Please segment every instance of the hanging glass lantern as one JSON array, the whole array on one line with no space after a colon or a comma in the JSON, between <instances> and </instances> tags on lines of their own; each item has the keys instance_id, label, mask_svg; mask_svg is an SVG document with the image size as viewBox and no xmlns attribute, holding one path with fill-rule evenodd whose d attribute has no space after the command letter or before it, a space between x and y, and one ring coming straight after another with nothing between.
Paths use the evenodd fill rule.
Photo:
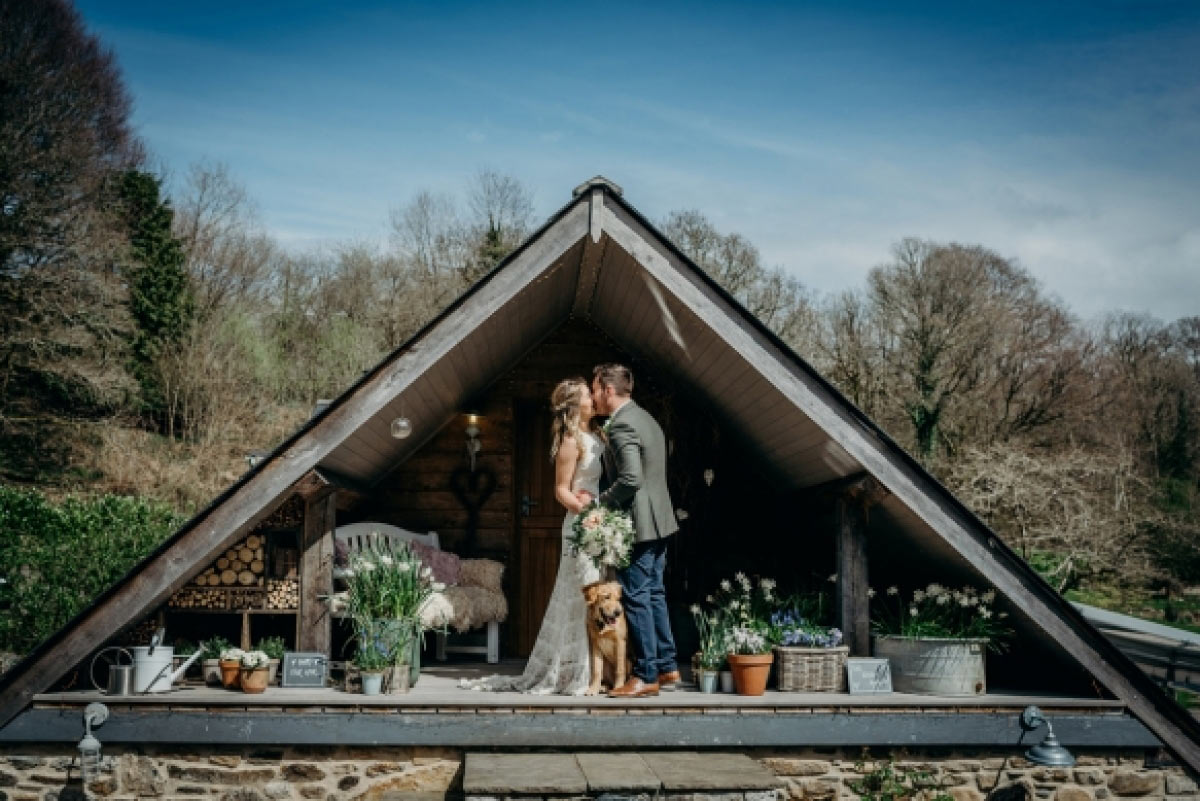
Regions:
<instances>
[{"instance_id":1,"label":"hanging glass lantern","mask_svg":"<svg viewBox=\"0 0 1200 801\"><path fill-rule=\"evenodd\" d=\"M401 416L394 419L390 425L390 432L392 437L396 439L405 439L411 435L413 428L411 421L406 417Z\"/></svg>"}]
</instances>

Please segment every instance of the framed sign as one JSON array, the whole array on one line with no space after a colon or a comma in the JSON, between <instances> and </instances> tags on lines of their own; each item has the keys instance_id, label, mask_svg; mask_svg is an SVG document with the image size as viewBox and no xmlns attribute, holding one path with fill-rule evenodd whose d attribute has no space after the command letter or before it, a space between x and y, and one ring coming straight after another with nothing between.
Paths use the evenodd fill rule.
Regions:
<instances>
[{"instance_id":1,"label":"framed sign","mask_svg":"<svg viewBox=\"0 0 1200 801\"><path fill-rule=\"evenodd\" d=\"M893 692L892 688L889 659L885 658L867 658L848 658L846 664L848 684L848 690L850 694L884 694Z\"/></svg>"},{"instance_id":2,"label":"framed sign","mask_svg":"<svg viewBox=\"0 0 1200 801\"><path fill-rule=\"evenodd\" d=\"M321 688L325 687L328 664L328 658L324 653L316 652L285 652L281 666L283 687L310 687Z\"/></svg>"}]
</instances>

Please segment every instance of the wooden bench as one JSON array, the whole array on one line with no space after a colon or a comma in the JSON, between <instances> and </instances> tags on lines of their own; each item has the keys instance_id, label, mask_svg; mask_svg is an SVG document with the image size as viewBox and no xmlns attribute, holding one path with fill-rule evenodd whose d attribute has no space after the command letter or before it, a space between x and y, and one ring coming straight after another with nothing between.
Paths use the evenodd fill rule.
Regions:
<instances>
[{"instance_id":1,"label":"wooden bench","mask_svg":"<svg viewBox=\"0 0 1200 801\"><path fill-rule=\"evenodd\" d=\"M436 532L421 534L387 524L371 522L361 522L335 528L335 541L343 543L348 557L360 552L385 548L394 548L405 542L418 542L440 550L439 538ZM449 644L447 631L436 632L435 657L438 661L446 661L448 652L484 655L488 664L499 663L499 621L491 621L486 624L486 645L478 646ZM347 579L354 574L349 567L339 567L335 565L332 576L336 579Z\"/></svg>"}]
</instances>

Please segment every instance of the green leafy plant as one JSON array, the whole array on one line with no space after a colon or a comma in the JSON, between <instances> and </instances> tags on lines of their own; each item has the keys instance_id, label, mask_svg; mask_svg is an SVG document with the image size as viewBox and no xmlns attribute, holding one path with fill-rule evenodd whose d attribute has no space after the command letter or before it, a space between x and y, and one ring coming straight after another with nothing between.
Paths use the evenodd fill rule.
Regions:
<instances>
[{"instance_id":1,"label":"green leafy plant","mask_svg":"<svg viewBox=\"0 0 1200 801\"><path fill-rule=\"evenodd\" d=\"M423 565L406 542L393 547L384 545L355 554L350 561L351 574L347 581L346 610L352 621L360 648L380 650L396 665L407 663L413 639L420 636L423 630L420 620L420 609L433 594L445 586L433 580L431 569Z\"/></svg>"},{"instance_id":2,"label":"green leafy plant","mask_svg":"<svg viewBox=\"0 0 1200 801\"><path fill-rule=\"evenodd\" d=\"M850 787L864 801L953 801L953 797L942 789L931 774L927 771L895 764L892 760L874 763L874 767L868 771L864 760L860 758L855 767L862 776L861 780L849 782Z\"/></svg>"},{"instance_id":3,"label":"green leafy plant","mask_svg":"<svg viewBox=\"0 0 1200 801\"><path fill-rule=\"evenodd\" d=\"M200 647L203 653L201 658L207 660L220 659L223 652L230 650L233 647L231 642L225 638L220 636L216 636L201 642Z\"/></svg>"},{"instance_id":4,"label":"green leafy plant","mask_svg":"<svg viewBox=\"0 0 1200 801\"><path fill-rule=\"evenodd\" d=\"M132 498L108 495L89 498L69 497L56 504L38 492L0 486L0 603L0 650L26 654L65 624L122 577L180 524L181 520L169 507Z\"/></svg>"},{"instance_id":5,"label":"green leafy plant","mask_svg":"<svg viewBox=\"0 0 1200 801\"><path fill-rule=\"evenodd\" d=\"M705 612L697 603L690 607L699 637L699 666L708 670L718 670L722 668L726 660L727 651L726 644L727 635L722 617L714 612Z\"/></svg>"},{"instance_id":6,"label":"green leafy plant","mask_svg":"<svg viewBox=\"0 0 1200 801\"><path fill-rule=\"evenodd\" d=\"M364 644L360 643L354 661L360 671L370 673L381 672L392 666L392 658L381 649L373 644Z\"/></svg>"},{"instance_id":7,"label":"green leafy plant","mask_svg":"<svg viewBox=\"0 0 1200 801\"><path fill-rule=\"evenodd\" d=\"M285 643L283 638L279 636L271 636L260 639L256 646L258 650L266 653L270 659L278 660L282 660L286 648Z\"/></svg>"},{"instance_id":8,"label":"green leafy plant","mask_svg":"<svg viewBox=\"0 0 1200 801\"><path fill-rule=\"evenodd\" d=\"M177 657L185 657L191 655L197 651L197 645L185 638L180 638L175 640L173 647L173 655Z\"/></svg>"}]
</instances>

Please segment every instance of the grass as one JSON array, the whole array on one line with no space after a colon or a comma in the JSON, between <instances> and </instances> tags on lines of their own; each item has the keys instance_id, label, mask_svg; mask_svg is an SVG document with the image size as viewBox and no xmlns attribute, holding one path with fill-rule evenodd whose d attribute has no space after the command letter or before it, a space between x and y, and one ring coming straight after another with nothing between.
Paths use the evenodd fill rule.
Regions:
<instances>
[{"instance_id":1,"label":"grass","mask_svg":"<svg viewBox=\"0 0 1200 801\"><path fill-rule=\"evenodd\" d=\"M1175 616L1174 620L1166 620L1167 598L1146 589L1101 587L1069 590L1066 594L1068 600L1101 608L1194 633L1200 633L1200 596L1184 595L1173 595L1170 600L1170 607Z\"/></svg>"}]
</instances>

